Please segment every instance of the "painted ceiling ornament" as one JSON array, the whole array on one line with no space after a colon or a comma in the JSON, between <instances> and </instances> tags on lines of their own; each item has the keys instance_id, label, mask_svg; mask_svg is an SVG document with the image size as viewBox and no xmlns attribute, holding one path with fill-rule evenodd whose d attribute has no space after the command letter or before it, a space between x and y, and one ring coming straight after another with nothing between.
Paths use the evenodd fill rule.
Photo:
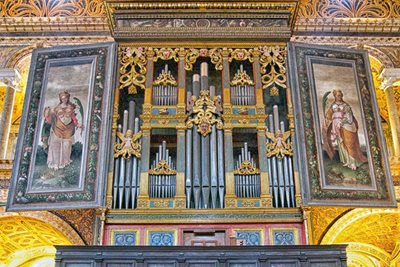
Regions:
<instances>
[{"instance_id":1,"label":"painted ceiling ornament","mask_svg":"<svg viewBox=\"0 0 400 267\"><path fill-rule=\"evenodd\" d=\"M267 131L266 135L271 141L266 144L266 149L267 153L266 156L269 157L275 156L280 160L284 158L286 156L292 156L293 152L292 143L287 141L290 136L290 131L283 132L283 133L279 130L277 130L275 134Z\"/></svg>"},{"instance_id":2,"label":"painted ceiling ornament","mask_svg":"<svg viewBox=\"0 0 400 267\"><path fill-rule=\"evenodd\" d=\"M207 136L212 130L212 125L216 124L217 129L223 129L223 123L220 118L222 110L220 96L215 96L212 100L208 90L202 90L198 99L196 97L192 96L194 102L193 109L188 112L194 116L188 119L186 123L188 128L192 128L194 124L198 126L198 132L203 136Z\"/></svg>"},{"instance_id":3,"label":"painted ceiling ornament","mask_svg":"<svg viewBox=\"0 0 400 267\"><path fill-rule=\"evenodd\" d=\"M171 168L166 160L160 160L155 168L151 170L149 170L149 174L152 175L176 175L177 172Z\"/></svg>"},{"instance_id":4,"label":"painted ceiling ornament","mask_svg":"<svg viewBox=\"0 0 400 267\"><path fill-rule=\"evenodd\" d=\"M128 129L125 134L125 135L120 132L117 132L117 136L121 141L121 143L116 143L114 146L114 157L116 158L121 156L126 159L130 158L131 156L135 156L136 158L140 158L141 156L141 144L139 143L139 139L140 139L142 135L141 131L133 135L133 131Z\"/></svg>"},{"instance_id":5,"label":"painted ceiling ornament","mask_svg":"<svg viewBox=\"0 0 400 267\"><path fill-rule=\"evenodd\" d=\"M234 170L234 174L239 175L255 175L260 174L260 170L254 167L252 163L250 161L246 160L243 160L240 166L237 170Z\"/></svg>"}]
</instances>

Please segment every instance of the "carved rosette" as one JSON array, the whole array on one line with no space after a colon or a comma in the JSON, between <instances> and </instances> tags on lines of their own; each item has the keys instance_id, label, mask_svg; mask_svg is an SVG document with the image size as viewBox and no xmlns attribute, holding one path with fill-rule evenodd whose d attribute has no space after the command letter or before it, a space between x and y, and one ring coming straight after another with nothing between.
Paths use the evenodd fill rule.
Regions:
<instances>
[{"instance_id":1,"label":"carved rosette","mask_svg":"<svg viewBox=\"0 0 400 267\"><path fill-rule=\"evenodd\" d=\"M152 175L176 175L176 170L173 170L169 165L166 160L160 160L155 168L151 170L149 170L149 174Z\"/></svg>"},{"instance_id":2,"label":"carved rosette","mask_svg":"<svg viewBox=\"0 0 400 267\"><path fill-rule=\"evenodd\" d=\"M270 93L270 96L279 96L279 89L287 89L286 82L287 80L285 63L287 51L286 52L286 47L269 47L265 46L260 48L262 53L260 59L261 68L260 70L262 77L261 76L262 86L263 89L269 89Z\"/></svg>"},{"instance_id":3,"label":"carved rosette","mask_svg":"<svg viewBox=\"0 0 400 267\"><path fill-rule=\"evenodd\" d=\"M241 164L239 168L236 170L234 170L234 174L239 175L258 175L260 174L260 170L254 167L252 163L250 161L246 160L244 160Z\"/></svg>"},{"instance_id":4,"label":"carved rosette","mask_svg":"<svg viewBox=\"0 0 400 267\"><path fill-rule=\"evenodd\" d=\"M194 124L198 126L198 132L203 136L207 136L212 130L212 125L216 124L217 129L223 129L223 123L220 118L221 114L220 106L218 109L216 104L219 100L219 97L217 96L212 100L207 90L202 90L200 93L200 97L196 100L191 112L194 116L186 121L186 125L188 128L192 128Z\"/></svg>"},{"instance_id":5,"label":"carved rosette","mask_svg":"<svg viewBox=\"0 0 400 267\"><path fill-rule=\"evenodd\" d=\"M179 60L179 53L178 55L179 50L178 48L172 49L174 48L156 48L154 49L155 55L152 61L156 62L159 60L157 59L166 60L173 60L176 62L180 61Z\"/></svg>"},{"instance_id":6,"label":"carved rosette","mask_svg":"<svg viewBox=\"0 0 400 267\"><path fill-rule=\"evenodd\" d=\"M125 48L120 48L119 53L120 62L121 66L119 71L120 73L120 84L119 89L123 89L127 88L129 94L137 94L137 88L145 89L145 82L147 69L146 68L147 60L145 50L143 47L127 47Z\"/></svg>"}]
</instances>

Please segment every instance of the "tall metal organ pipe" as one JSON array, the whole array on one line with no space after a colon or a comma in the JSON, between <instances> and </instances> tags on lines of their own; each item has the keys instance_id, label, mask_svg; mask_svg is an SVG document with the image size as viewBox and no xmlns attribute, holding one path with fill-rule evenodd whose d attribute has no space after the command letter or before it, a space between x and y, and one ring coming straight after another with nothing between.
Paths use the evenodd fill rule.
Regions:
<instances>
[{"instance_id":1,"label":"tall metal organ pipe","mask_svg":"<svg viewBox=\"0 0 400 267\"><path fill-rule=\"evenodd\" d=\"M238 160L236 161L234 181L235 185L235 193L237 197L242 198L253 198L260 197L261 192L260 175L259 171L255 163L252 155L248 148L248 143L247 145L246 141L241 149L241 153L238 156ZM245 171L252 171L246 174Z\"/></svg>"},{"instance_id":2,"label":"tall metal organ pipe","mask_svg":"<svg viewBox=\"0 0 400 267\"><path fill-rule=\"evenodd\" d=\"M162 143L159 147L154 159L151 165L151 169L149 172L149 176L150 180L149 185L149 196L152 198L173 198L176 193L176 172L175 167L173 163L172 158L169 153L169 151L166 147L166 141L162 141Z\"/></svg>"},{"instance_id":3,"label":"tall metal organ pipe","mask_svg":"<svg viewBox=\"0 0 400 267\"><path fill-rule=\"evenodd\" d=\"M176 82L173 76L172 75L171 71L168 70L168 65L166 64L164 68L159 75L156 81L154 82L152 99L153 101L153 105L176 105L177 103L177 89Z\"/></svg>"},{"instance_id":4,"label":"tall metal organ pipe","mask_svg":"<svg viewBox=\"0 0 400 267\"><path fill-rule=\"evenodd\" d=\"M272 156L267 159L268 169L270 176L270 193L272 194L274 207L295 207L295 197L294 182L293 165L292 157L287 155L283 155L282 157ZM268 131L276 136L276 138L281 138L282 134L285 133L285 129L284 122L279 122L279 117L278 106L274 105L273 108L273 113L268 116ZM267 138L267 144L274 141ZM290 142L290 136L285 142ZM281 136L277 135L279 130ZM280 140L281 142L285 140Z\"/></svg>"},{"instance_id":5,"label":"tall metal organ pipe","mask_svg":"<svg viewBox=\"0 0 400 267\"><path fill-rule=\"evenodd\" d=\"M185 182L186 189L187 207L192 208L222 208L224 204L225 187L224 166L224 155L223 151L224 143L223 130L217 129L215 124L211 126L211 133L204 136L198 132L199 125L194 124L193 128L186 131L186 169L185 173L186 177ZM193 86L193 90L192 94L188 91L187 96L189 100L193 96L197 99L201 98L200 91L208 91L210 97L214 102L215 92L215 87L208 84L208 63L202 62L200 68L200 75L194 73L192 82ZM189 110L189 115L193 116Z\"/></svg>"},{"instance_id":6,"label":"tall metal organ pipe","mask_svg":"<svg viewBox=\"0 0 400 267\"><path fill-rule=\"evenodd\" d=\"M121 156L115 159L113 190L113 208L118 209L127 209L136 207L136 202L139 191L140 180L139 177L140 159L133 155L126 159ZM128 110L124 110L123 117L123 121L122 125L118 125L117 131L124 136L126 136L128 130L132 131L133 135L138 134L140 126L139 118L135 116L135 111L136 105L134 101L130 101ZM123 142L117 138L117 143Z\"/></svg>"}]
</instances>

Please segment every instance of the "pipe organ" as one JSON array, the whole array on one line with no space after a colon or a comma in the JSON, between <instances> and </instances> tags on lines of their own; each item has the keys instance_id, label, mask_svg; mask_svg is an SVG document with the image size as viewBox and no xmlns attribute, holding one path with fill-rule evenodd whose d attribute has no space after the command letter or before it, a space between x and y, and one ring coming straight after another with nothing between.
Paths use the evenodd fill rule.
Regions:
<instances>
[{"instance_id":1,"label":"pipe organ","mask_svg":"<svg viewBox=\"0 0 400 267\"><path fill-rule=\"evenodd\" d=\"M129 69L126 64L121 68L120 105L129 101L127 110L119 109L115 147L125 148L129 145L136 145L137 153L130 152L130 157L115 153L112 198L112 209L164 208L169 209L218 209L250 207L255 208L285 208L296 207L299 203L299 184L296 180L292 143L293 137L293 117L287 107L290 101L285 91L284 49L280 47L258 47L253 49L133 48L121 47L122 62L133 62ZM137 90L125 90L128 74L132 76L132 84Z\"/></svg>"}]
</instances>

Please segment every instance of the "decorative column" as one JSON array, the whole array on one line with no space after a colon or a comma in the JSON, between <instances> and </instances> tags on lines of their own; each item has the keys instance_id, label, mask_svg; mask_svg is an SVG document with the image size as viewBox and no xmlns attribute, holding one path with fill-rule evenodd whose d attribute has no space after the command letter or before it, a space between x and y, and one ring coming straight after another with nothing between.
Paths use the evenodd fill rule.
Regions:
<instances>
[{"instance_id":1,"label":"decorative column","mask_svg":"<svg viewBox=\"0 0 400 267\"><path fill-rule=\"evenodd\" d=\"M1 143L0 150L0 155L1 159L5 159L7 152L8 142L12 116L15 94L20 77L20 75L17 70L13 69L0 69L0 82L4 83L7 87L6 90L6 94L4 99L4 103L0 119L0 139Z\"/></svg>"},{"instance_id":2,"label":"decorative column","mask_svg":"<svg viewBox=\"0 0 400 267\"><path fill-rule=\"evenodd\" d=\"M177 112L179 119L179 123L177 126L177 150L176 169L177 173L176 180L176 185L175 208L180 209L186 207L185 184L185 157L186 153L185 148L186 134L185 136L186 128L186 123L185 125L186 115L185 97L186 91L186 78L185 61L185 57L187 52L184 48L180 48L178 53L179 57L178 66L178 97Z\"/></svg>"},{"instance_id":3,"label":"decorative column","mask_svg":"<svg viewBox=\"0 0 400 267\"><path fill-rule=\"evenodd\" d=\"M389 69L384 69L380 75L381 84L381 88L385 93L386 100L387 104L389 119L391 131L393 144L394 156L391 160L393 164L394 163L400 162L400 144L399 140L400 136L400 120L394 95L393 88L393 83L400 80L400 68L393 68Z\"/></svg>"},{"instance_id":4,"label":"decorative column","mask_svg":"<svg viewBox=\"0 0 400 267\"><path fill-rule=\"evenodd\" d=\"M146 67L147 73L146 71L145 91L143 109L142 116L143 124L141 128L142 132L142 153L141 158L140 189L139 191L137 209L145 209L149 208L149 172L150 150L151 126L150 122L151 112L152 88L154 67L154 61L153 63L154 54L154 50L151 48L147 48L146 52L147 62Z\"/></svg>"},{"instance_id":5,"label":"decorative column","mask_svg":"<svg viewBox=\"0 0 400 267\"><path fill-rule=\"evenodd\" d=\"M261 172L260 176L261 186L261 192L262 208L268 208L272 207L272 196L269 191L269 176L267 162L266 154L266 130L265 121L267 117L265 114L265 106L263 102L263 92L261 80L261 72L260 57L261 53L257 48L253 52L253 74L255 83L256 105L256 111L258 119L257 135L259 150L259 164Z\"/></svg>"}]
</instances>

